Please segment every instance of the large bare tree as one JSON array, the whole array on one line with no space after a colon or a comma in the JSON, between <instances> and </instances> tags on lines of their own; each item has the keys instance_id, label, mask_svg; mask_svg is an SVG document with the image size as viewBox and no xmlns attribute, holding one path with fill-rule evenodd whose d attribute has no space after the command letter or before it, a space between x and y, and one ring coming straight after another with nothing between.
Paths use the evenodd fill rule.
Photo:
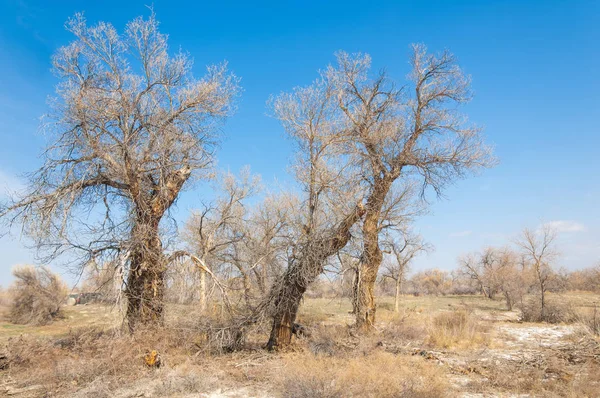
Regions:
<instances>
[{"instance_id":1,"label":"large bare tree","mask_svg":"<svg viewBox=\"0 0 600 398\"><path fill-rule=\"evenodd\" d=\"M359 268L359 281L356 317L357 326L367 330L374 324L376 307L374 293L375 283L383 256L379 241L382 230L383 211L386 200L396 181L415 178L421 181L422 193L430 186L439 195L447 184L469 172L493 163L490 149L484 143L480 129L469 124L464 116L457 112L456 107L470 100L469 81L457 65L455 59L448 51L437 55L428 54L424 46L414 44L411 59L412 69L407 86L397 87L383 71L374 77L370 77L370 59L369 55L340 53L337 58L338 64L329 68L327 74L335 86L338 105L344 112L347 129L348 153L363 171L363 177L369 186L362 229L363 251Z\"/></svg>"},{"instance_id":2,"label":"large bare tree","mask_svg":"<svg viewBox=\"0 0 600 398\"><path fill-rule=\"evenodd\" d=\"M349 159L341 151L346 127L336 104L335 91L329 79L322 75L312 86L295 89L292 93L280 95L272 101L272 108L288 134L294 141L298 148L294 168L296 178L303 191L302 200L293 228L296 235L291 243L287 269L273 285L267 300L267 312L272 320L272 329L267 348L272 349L289 344L300 302L308 286L315 281L324 270L327 260L345 246L351 237L350 230L363 214L362 201L363 189Z\"/></svg>"},{"instance_id":3,"label":"large bare tree","mask_svg":"<svg viewBox=\"0 0 600 398\"><path fill-rule=\"evenodd\" d=\"M167 36L158 32L159 25L153 14L148 19L138 18L128 23L122 35L110 24L102 22L89 27L83 16L77 13L65 26L76 37L72 43L59 49L52 59L55 73L61 80L46 129L51 141L44 154L44 165L29 177L29 190L2 208L0 216L11 224L21 223L49 259L73 249L80 253L69 255L85 264L91 257L124 255L127 265L126 296L128 300L127 319L131 328L137 323L156 323L162 321L165 262L161 233L164 218L191 176L206 177L212 162L219 124L232 110L232 101L238 91L238 79L228 72L225 64L209 67L205 76L197 80L191 75L192 60L182 52L172 56L168 53Z\"/></svg>"}]
</instances>

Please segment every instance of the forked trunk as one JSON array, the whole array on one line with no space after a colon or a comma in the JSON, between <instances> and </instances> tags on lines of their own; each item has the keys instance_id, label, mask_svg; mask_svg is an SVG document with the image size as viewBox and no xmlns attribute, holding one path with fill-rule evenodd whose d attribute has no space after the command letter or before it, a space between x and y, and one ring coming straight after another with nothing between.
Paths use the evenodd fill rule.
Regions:
<instances>
[{"instance_id":1,"label":"forked trunk","mask_svg":"<svg viewBox=\"0 0 600 398\"><path fill-rule=\"evenodd\" d=\"M291 342L293 331L293 327L303 295L308 285L313 282L320 273L317 273L314 279L311 281L304 279L299 272L289 272L284 276L284 280L274 302L275 308L275 312L273 316L273 323L271 332L267 347L268 350L274 350L289 345Z\"/></svg>"}]
</instances>

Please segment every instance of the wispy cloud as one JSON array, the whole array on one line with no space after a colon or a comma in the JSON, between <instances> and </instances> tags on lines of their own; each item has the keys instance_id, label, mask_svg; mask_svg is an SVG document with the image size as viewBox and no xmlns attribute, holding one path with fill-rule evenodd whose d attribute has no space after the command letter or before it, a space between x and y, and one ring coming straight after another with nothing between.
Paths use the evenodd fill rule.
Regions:
<instances>
[{"instance_id":1,"label":"wispy cloud","mask_svg":"<svg viewBox=\"0 0 600 398\"><path fill-rule=\"evenodd\" d=\"M574 221L568 220L557 220L553 221L547 222L539 226L539 230L545 227L547 227L559 233L564 233L581 232L586 230L585 225Z\"/></svg>"},{"instance_id":2,"label":"wispy cloud","mask_svg":"<svg viewBox=\"0 0 600 398\"><path fill-rule=\"evenodd\" d=\"M17 192L22 191L25 187L23 183L19 178L12 174L6 172L0 169L0 198L5 197L10 193L14 193Z\"/></svg>"},{"instance_id":3,"label":"wispy cloud","mask_svg":"<svg viewBox=\"0 0 600 398\"><path fill-rule=\"evenodd\" d=\"M473 233L472 232L471 230L466 230L464 231L458 231L450 234L449 237L455 238L460 237L464 237L469 236Z\"/></svg>"}]
</instances>

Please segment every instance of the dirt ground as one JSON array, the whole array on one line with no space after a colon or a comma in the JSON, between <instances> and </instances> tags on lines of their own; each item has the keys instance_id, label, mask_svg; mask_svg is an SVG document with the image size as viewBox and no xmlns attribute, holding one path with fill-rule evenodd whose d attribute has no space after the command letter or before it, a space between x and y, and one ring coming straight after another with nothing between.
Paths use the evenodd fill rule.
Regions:
<instances>
[{"instance_id":1,"label":"dirt ground","mask_svg":"<svg viewBox=\"0 0 600 398\"><path fill-rule=\"evenodd\" d=\"M298 321L306 326L311 335L297 340L287 352L269 353L262 348L267 330L255 330L248 340L246 349L230 353L211 353L204 346L205 339L186 323L178 323L179 317L194 318L194 309L172 308L166 331L128 334L119 330L120 314L117 308L95 304L65 307L64 318L44 327L14 325L2 320L0 324L0 342L4 348L2 354L9 363L0 373L0 396L29 397L301 397L342 397L346 396L397 397L600 397L600 341L577 323L561 324L520 323L518 311L505 311L503 302L474 296L417 297L405 296L401 311L394 314L391 297L379 300L377 331L367 336L357 334L351 327L350 303L344 299L312 299L304 301ZM575 293L553 298L570 302L575 308L590 309L600 298L591 294ZM162 366L153 370L145 365L143 356L155 349L161 354Z\"/></svg>"}]
</instances>

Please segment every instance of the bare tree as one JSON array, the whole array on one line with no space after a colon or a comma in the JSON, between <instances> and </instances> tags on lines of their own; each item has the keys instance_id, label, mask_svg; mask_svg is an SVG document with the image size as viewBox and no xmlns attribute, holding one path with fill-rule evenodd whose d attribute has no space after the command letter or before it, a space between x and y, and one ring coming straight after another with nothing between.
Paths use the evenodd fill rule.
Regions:
<instances>
[{"instance_id":1,"label":"bare tree","mask_svg":"<svg viewBox=\"0 0 600 398\"><path fill-rule=\"evenodd\" d=\"M403 283L405 279L409 264L420 252L427 252L431 250L431 246L424 242L421 236L413 234L407 231L399 238L395 238L388 236L383 243L383 247L388 250L393 257L393 261L388 264L385 270L384 277L389 278L395 281L395 300L394 311L399 312Z\"/></svg>"},{"instance_id":2,"label":"bare tree","mask_svg":"<svg viewBox=\"0 0 600 398\"><path fill-rule=\"evenodd\" d=\"M229 173L223 174L220 179L219 193L214 203L206 204L199 212L194 212L186 224L183 236L188 245L190 252L196 255L215 274L224 274L226 270L220 269L229 265L235 266L242 276L246 299L249 300L250 286L250 269L245 269L245 262L240 257L241 246L249 237L246 218L247 212L245 201L260 190L260 177L251 175L249 169L243 169L239 179ZM207 288L206 271L197 269L200 274L198 290L199 288L200 309L205 310L207 303Z\"/></svg>"},{"instance_id":3,"label":"bare tree","mask_svg":"<svg viewBox=\"0 0 600 398\"><path fill-rule=\"evenodd\" d=\"M446 271L438 269L429 269L420 272L413 275L410 281L413 286L415 293L433 295L439 296L440 294L444 295L448 293L452 287L452 279L450 274Z\"/></svg>"},{"instance_id":4,"label":"bare tree","mask_svg":"<svg viewBox=\"0 0 600 398\"><path fill-rule=\"evenodd\" d=\"M437 55L429 55L423 45L414 45L411 60L412 70L409 84L403 87L396 87L383 71L373 78L369 75L370 57L366 55L339 53L337 67L330 67L327 72L335 87L338 105L343 110L347 125L348 153L363 171L363 177L369 187L369 193L366 203L362 234L364 242L360 268L360 286L358 290L356 321L358 327L368 329L374 324L376 307L374 293L375 283L383 256L379 245L384 204L397 179L417 178L422 182L422 193L430 186L439 195L445 185L471 171L494 164L490 149L484 144L480 129L469 125L465 117L456 112L455 107L470 100L469 81L456 64L455 58L448 52Z\"/></svg>"},{"instance_id":5,"label":"bare tree","mask_svg":"<svg viewBox=\"0 0 600 398\"><path fill-rule=\"evenodd\" d=\"M54 70L60 79L47 130L52 141L44 153L44 165L31 175L28 192L0 210L0 216L11 224L20 222L50 259L73 249L77 254L77 264L84 264L92 257L115 257L120 253L127 253L127 319L131 328L137 323L153 324L162 321L165 263L161 237L163 219L192 175L197 178L206 177L211 166L218 123L232 112L232 101L238 91L237 78L228 72L225 64L208 67L208 73L198 81L191 74L192 61L184 53L169 56L166 35L160 33L153 13L147 20L138 18L129 23L122 35L110 24L102 22L89 27L81 13L67 21L66 28L77 37L71 44L58 50L53 59Z\"/></svg>"},{"instance_id":6,"label":"bare tree","mask_svg":"<svg viewBox=\"0 0 600 398\"><path fill-rule=\"evenodd\" d=\"M524 229L520 238L517 239L516 243L521 249L526 261L528 261L532 268L539 294L541 312L540 317L543 321L546 315L545 311L546 307L546 295L553 273L551 262L556 258L557 254L554 246L557 235L555 230L545 223L537 232L529 229Z\"/></svg>"},{"instance_id":7,"label":"bare tree","mask_svg":"<svg viewBox=\"0 0 600 398\"><path fill-rule=\"evenodd\" d=\"M290 249L287 271L274 283L267 299L267 311L273 322L268 348L272 349L288 344L291 340L295 320L301 300L307 288L323 272L327 259L345 246L351 237L350 230L363 214L362 203L362 188L348 159L342 156L341 143L344 138L345 126L335 102L334 91L330 81L323 75L310 87L295 89L293 93L280 95L272 101L272 108L288 134L292 137L298 148L294 171L305 195L292 229L296 235Z\"/></svg>"}]
</instances>

